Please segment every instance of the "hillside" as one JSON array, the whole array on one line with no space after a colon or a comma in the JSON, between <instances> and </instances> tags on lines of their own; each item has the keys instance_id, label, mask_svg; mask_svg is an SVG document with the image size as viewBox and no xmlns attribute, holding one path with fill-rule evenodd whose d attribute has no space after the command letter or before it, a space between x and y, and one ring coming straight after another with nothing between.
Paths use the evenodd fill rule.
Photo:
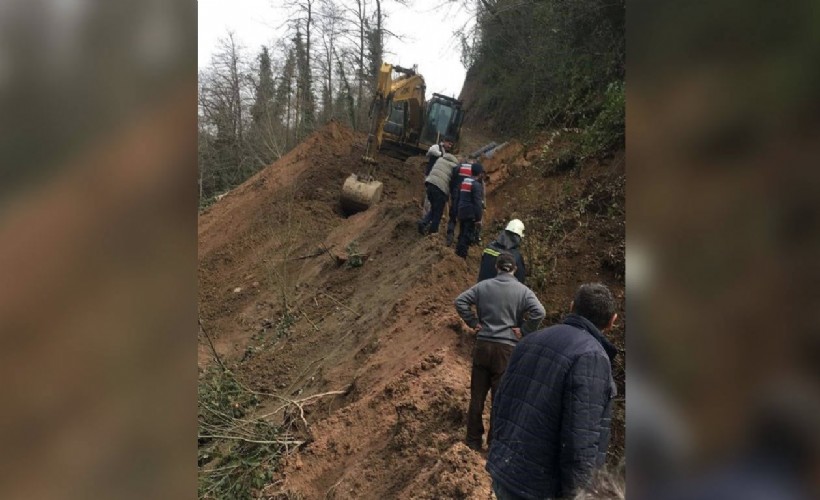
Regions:
<instances>
[{"instance_id":1,"label":"hillside","mask_svg":"<svg viewBox=\"0 0 820 500\"><path fill-rule=\"evenodd\" d=\"M423 188L421 157L403 162L383 157L375 176L386 184L382 203L348 218L338 208L338 192L346 176L357 169L366 137L332 121L290 152L201 213L199 227L200 331L201 415L213 429L260 429L259 419L269 423L276 439L227 440L200 438L200 497L218 497L230 485L260 492L262 498L492 498L482 455L462 445L469 394L471 337L454 311L453 298L476 280L480 249L472 248L466 263L444 245L443 234L421 237L415 230ZM581 282L602 281L612 288L624 310L624 154L585 162L562 173L551 160L564 138L559 134L537 137L525 146L514 141L484 164L490 174L484 241L488 242L510 217L522 218L528 228L523 250L529 269L528 282L547 309L550 324L566 313L573 292ZM615 460L623 455L623 399L619 400L611 452ZM464 151L485 140L466 131ZM623 357L614 368L623 395ZM272 440L281 443L282 461L269 452ZM624 321L614 332L616 344L623 348ZM203 393L222 406L219 412L202 403ZM230 372L225 375L216 365L211 345ZM237 456L263 457L252 463L243 463Z\"/></svg>"}]
</instances>

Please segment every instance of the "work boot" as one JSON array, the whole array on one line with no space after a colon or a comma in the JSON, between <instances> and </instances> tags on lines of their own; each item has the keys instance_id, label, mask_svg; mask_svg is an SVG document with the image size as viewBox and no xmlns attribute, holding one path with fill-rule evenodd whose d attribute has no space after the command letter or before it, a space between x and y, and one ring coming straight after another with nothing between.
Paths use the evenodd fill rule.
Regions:
<instances>
[{"instance_id":1,"label":"work boot","mask_svg":"<svg viewBox=\"0 0 820 500\"><path fill-rule=\"evenodd\" d=\"M470 449L481 452L482 451L482 444L479 442L473 442L465 439L465 443Z\"/></svg>"},{"instance_id":2,"label":"work boot","mask_svg":"<svg viewBox=\"0 0 820 500\"><path fill-rule=\"evenodd\" d=\"M426 224L422 221L418 221L417 223L417 227L419 234L424 235L425 235L426 231Z\"/></svg>"},{"instance_id":3,"label":"work boot","mask_svg":"<svg viewBox=\"0 0 820 500\"><path fill-rule=\"evenodd\" d=\"M446 236L446 246L450 247L451 246L453 245L454 235L453 233L448 232Z\"/></svg>"}]
</instances>

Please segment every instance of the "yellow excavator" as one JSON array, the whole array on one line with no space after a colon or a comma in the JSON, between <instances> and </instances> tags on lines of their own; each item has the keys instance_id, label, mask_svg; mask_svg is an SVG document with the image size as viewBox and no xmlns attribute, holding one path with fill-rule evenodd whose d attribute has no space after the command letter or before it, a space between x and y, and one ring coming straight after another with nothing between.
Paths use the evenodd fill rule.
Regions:
<instances>
[{"instance_id":1,"label":"yellow excavator","mask_svg":"<svg viewBox=\"0 0 820 500\"><path fill-rule=\"evenodd\" d=\"M446 136L454 140L454 152L456 151L463 117L462 103L455 99L435 93L430 101L425 100L425 83L422 75L418 74L415 67L410 69L382 63L370 111L370 126L362 164L369 171L365 174L352 174L344 183L340 199L343 210L348 213L364 210L380 200L383 187L382 183L373 178L373 172L377 164L376 153L380 151L403 160L412 155L424 154L430 146Z\"/></svg>"}]
</instances>

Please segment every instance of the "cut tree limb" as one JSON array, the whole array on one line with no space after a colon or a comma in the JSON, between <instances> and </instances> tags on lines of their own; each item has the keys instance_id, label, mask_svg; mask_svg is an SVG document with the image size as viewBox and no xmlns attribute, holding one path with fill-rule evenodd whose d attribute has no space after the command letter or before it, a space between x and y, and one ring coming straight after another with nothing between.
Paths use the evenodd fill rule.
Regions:
<instances>
[{"instance_id":1,"label":"cut tree limb","mask_svg":"<svg viewBox=\"0 0 820 500\"><path fill-rule=\"evenodd\" d=\"M199 435L197 439L221 439L238 440L251 443L262 444L294 445L299 446L306 442L303 440L255 440L237 436L219 435Z\"/></svg>"},{"instance_id":2,"label":"cut tree limb","mask_svg":"<svg viewBox=\"0 0 820 500\"><path fill-rule=\"evenodd\" d=\"M329 298L342 307L343 307L355 314L358 319L361 315L362 314L354 310L348 306L344 304L333 296L321 290L318 290L318 294L319 293Z\"/></svg>"},{"instance_id":3,"label":"cut tree limb","mask_svg":"<svg viewBox=\"0 0 820 500\"><path fill-rule=\"evenodd\" d=\"M328 247L322 244L320 248L313 252L309 254L297 257L293 257L287 260L302 260L318 256L328 252L332 256L334 256L330 253L330 249L335 245Z\"/></svg>"}]
</instances>

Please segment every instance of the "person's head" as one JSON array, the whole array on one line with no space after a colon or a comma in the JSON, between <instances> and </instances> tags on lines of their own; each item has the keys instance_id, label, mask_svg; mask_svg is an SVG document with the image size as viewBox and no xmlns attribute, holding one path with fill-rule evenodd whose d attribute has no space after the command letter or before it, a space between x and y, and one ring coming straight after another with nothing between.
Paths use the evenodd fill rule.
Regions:
<instances>
[{"instance_id":1,"label":"person's head","mask_svg":"<svg viewBox=\"0 0 820 500\"><path fill-rule=\"evenodd\" d=\"M613 326L617 318L615 300L610 290L604 285L600 283L588 283L580 286L571 305L571 310L575 313L585 318L602 331L609 329Z\"/></svg>"},{"instance_id":2,"label":"person's head","mask_svg":"<svg viewBox=\"0 0 820 500\"><path fill-rule=\"evenodd\" d=\"M473 163L472 164L472 176L478 179L483 179L484 175L484 168L482 164L477 162Z\"/></svg>"},{"instance_id":3,"label":"person's head","mask_svg":"<svg viewBox=\"0 0 820 500\"><path fill-rule=\"evenodd\" d=\"M445 136L442 141L442 142L446 149L448 149L448 150L453 147L454 141L452 137L446 136Z\"/></svg>"},{"instance_id":4,"label":"person's head","mask_svg":"<svg viewBox=\"0 0 820 500\"><path fill-rule=\"evenodd\" d=\"M524 233L525 227L522 221L518 219L512 219L506 226L505 230L517 235L521 238L524 238Z\"/></svg>"},{"instance_id":5,"label":"person's head","mask_svg":"<svg viewBox=\"0 0 820 500\"><path fill-rule=\"evenodd\" d=\"M498 273L515 273L516 268L515 260L511 253L505 252L501 252L497 258L496 263L496 268Z\"/></svg>"}]
</instances>

